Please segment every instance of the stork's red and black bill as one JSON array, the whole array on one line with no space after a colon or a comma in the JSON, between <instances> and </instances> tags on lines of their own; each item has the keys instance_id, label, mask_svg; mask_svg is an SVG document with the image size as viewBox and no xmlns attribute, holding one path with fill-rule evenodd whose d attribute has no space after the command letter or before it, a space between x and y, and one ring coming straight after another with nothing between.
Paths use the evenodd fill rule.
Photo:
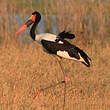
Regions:
<instances>
[{"instance_id":1,"label":"stork's red and black bill","mask_svg":"<svg viewBox=\"0 0 110 110\"><path fill-rule=\"evenodd\" d=\"M27 28L28 27L33 23L35 22L36 16L34 15L32 15L29 19L24 25L20 27L16 33L16 37L17 36L21 33L25 31Z\"/></svg>"}]
</instances>

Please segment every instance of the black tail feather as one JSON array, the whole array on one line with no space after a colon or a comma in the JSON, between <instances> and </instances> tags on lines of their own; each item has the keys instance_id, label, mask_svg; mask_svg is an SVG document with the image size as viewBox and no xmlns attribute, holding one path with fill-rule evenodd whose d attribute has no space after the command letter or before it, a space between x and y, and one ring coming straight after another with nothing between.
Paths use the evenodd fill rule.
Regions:
<instances>
[{"instance_id":1,"label":"black tail feather","mask_svg":"<svg viewBox=\"0 0 110 110\"><path fill-rule=\"evenodd\" d=\"M82 50L80 50L80 54L84 61L81 62L88 67L90 67L91 63L91 60L86 53Z\"/></svg>"},{"instance_id":2,"label":"black tail feather","mask_svg":"<svg viewBox=\"0 0 110 110\"><path fill-rule=\"evenodd\" d=\"M58 37L60 37L61 39L68 38L66 39L71 39L75 38L75 35L69 32L64 31L60 33L59 32Z\"/></svg>"},{"instance_id":3,"label":"black tail feather","mask_svg":"<svg viewBox=\"0 0 110 110\"><path fill-rule=\"evenodd\" d=\"M84 62L82 62L85 66L90 67L90 63L88 64L87 64Z\"/></svg>"}]
</instances>

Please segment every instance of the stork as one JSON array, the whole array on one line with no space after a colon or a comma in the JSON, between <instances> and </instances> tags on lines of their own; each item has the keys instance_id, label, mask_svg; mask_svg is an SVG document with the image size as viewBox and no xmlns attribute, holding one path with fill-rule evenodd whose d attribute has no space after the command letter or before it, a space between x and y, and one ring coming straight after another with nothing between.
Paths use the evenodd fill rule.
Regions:
<instances>
[{"instance_id":1,"label":"stork","mask_svg":"<svg viewBox=\"0 0 110 110\"><path fill-rule=\"evenodd\" d=\"M45 33L37 34L35 32L37 26L41 19L41 14L39 12L35 11L36 12L33 12L31 16L25 24L20 28L18 30L16 33L17 36L21 33L25 31L31 24L33 24L30 31L30 35L33 40L39 42L42 46L44 50L50 54L51 54L61 57L59 58L64 58L78 61L83 63L85 66L90 67L91 61L91 60L85 52L79 48L77 46L73 45L66 40L64 39L71 39L75 38L75 35L69 32L64 31L60 33L57 35L49 33ZM66 80L66 77L65 78Z\"/></svg>"}]
</instances>

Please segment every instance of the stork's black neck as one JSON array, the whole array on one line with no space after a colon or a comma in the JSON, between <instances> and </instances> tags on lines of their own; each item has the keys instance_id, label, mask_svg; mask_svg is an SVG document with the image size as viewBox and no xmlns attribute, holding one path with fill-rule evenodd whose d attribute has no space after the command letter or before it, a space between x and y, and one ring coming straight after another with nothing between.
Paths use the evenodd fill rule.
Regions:
<instances>
[{"instance_id":1,"label":"stork's black neck","mask_svg":"<svg viewBox=\"0 0 110 110\"><path fill-rule=\"evenodd\" d=\"M35 21L31 28L30 33L31 38L34 40L35 40L35 35L36 37L35 33L36 27L40 21L41 20L41 16L39 12L36 11L31 14L36 16L36 17Z\"/></svg>"},{"instance_id":2,"label":"stork's black neck","mask_svg":"<svg viewBox=\"0 0 110 110\"><path fill-rule=\"evenodd\" d=\"M35 31L38 23L36 21L32 26L30 31L30 35L33 40L35 40Z\"/></svg>"}]
</instances>

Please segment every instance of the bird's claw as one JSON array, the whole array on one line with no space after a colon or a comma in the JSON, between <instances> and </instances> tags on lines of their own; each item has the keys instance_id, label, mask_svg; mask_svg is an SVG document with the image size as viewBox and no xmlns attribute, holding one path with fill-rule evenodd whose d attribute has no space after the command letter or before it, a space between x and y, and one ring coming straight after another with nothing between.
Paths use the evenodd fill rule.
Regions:
<instances>
[{"instance_id":1,"label":"bird's claw","mask_svg":"<svg viewBox=\"0 0 110 110\"><path fill-rule=\"evenodd\" d=\"M67 76L65 76L65 83L67 84L70 80L71 79Z\"/></svg>"}]
</instances>

